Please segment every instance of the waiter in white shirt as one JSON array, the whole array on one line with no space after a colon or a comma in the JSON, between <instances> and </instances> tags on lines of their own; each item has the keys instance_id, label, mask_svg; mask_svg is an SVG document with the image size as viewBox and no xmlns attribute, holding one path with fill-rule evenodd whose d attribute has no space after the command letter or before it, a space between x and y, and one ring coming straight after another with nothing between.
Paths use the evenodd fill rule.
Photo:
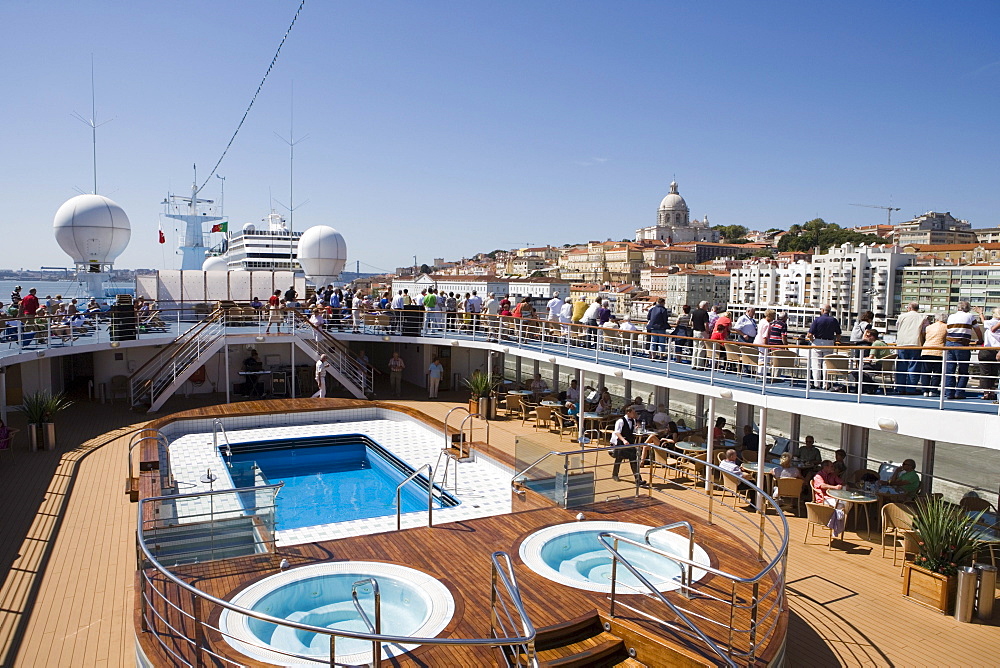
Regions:
<instances>
[{"instance_id":1,"label":"waiter in white shirt","mask_svg":"<svg viewBox=\"0 0 1000 668\"><path fill-rule=\"evenodd\" d=\"M628 461L637 485L641 485L642 481L639 470L638 451L635 445L634 433L636 422L636 410L634 406L630 406L626 411L624 416L616 421L614 431L610 441L612 446L633 446L631 447L619 447L612 452L615 459L612 474L613 480L620 481L619 472L622 461Z\"/></svg>"}]
</instances>

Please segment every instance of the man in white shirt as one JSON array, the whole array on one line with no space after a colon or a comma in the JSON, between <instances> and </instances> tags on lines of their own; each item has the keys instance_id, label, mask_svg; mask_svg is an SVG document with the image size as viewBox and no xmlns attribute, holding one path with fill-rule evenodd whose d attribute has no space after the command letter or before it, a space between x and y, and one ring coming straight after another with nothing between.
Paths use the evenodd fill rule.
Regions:
<instances>
[{"instance_id":1,"label":"man in white shirt","mask_svg":"<svg viewBox=\"0 0 1000 668\"><path fill-rule=\"evenodd\" d=\"M318 387L318 391L311 396L314 398L326 398L326 374L331 365L328 361L326 354L321 354L315 365L315 380Z\"/></svg>"},{"instance_id":2,"label":"man in white shirt","mask_svg":"<svg viewBox=\"0 0 1000 668\"><path fill-rule=\"evenodd\" d=\"M755 307L748 307L745 312L737 320L732 327L733 330L739 332L738 336L746 343L752 343L757 335L757 323L755 319Z\"/></svg>"},{"instance_id":3,"label":"man in white shirt","mask_svg":"<svg viewBox=\"0 0 1000 668\"><path fill-rule=\"evenodd\" d=\"M552 298L547 302L548 316L548 320L555 322L559 321L560 316L564 305L564 302L557 293L553 293Z\"/></svg>"},{"instance_id":4,"label":"man in white shirt","mask_svg":"<svg viewBox=\"0 0 1000 668\"><path fill-rule=\"evenodd\" d=\"M921 375L924 370L924 364L919 360L922 352L920 348L924 340L924 332L927 324L926 317L919 312L919 303L911 302L906 312L901 314L897 319L897 328L896 345L897 361L895 367L895 374L896 390L901 394L922 394L921 387Z\"/></svg>"},{"instance_id":5,"label":"man in white shirt","mask_svg":"<svg viewBox=\"0 0 1000 668\"><path fill-rule=\"evenodd\" d=\"M582 318L582 324L587 325L586 335L589 347L593 347L596 339L596 331L589 328L598 326L597 315L602 305L599 297L586 309Z\"/></svg>"}]
</instances>

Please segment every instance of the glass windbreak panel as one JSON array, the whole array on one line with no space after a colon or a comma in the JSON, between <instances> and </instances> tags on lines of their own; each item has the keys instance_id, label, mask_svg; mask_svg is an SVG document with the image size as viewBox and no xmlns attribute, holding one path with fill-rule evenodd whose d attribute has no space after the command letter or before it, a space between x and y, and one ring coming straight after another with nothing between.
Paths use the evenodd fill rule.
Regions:
<instances>
[{"instance_id":1,"label":"glass windbreak panel","mask_svg":"<svg viewBox=\"0 0 1000 668\"><path fill-rule=\"evenodd\" d=\"M812 435L815 440L815 444L822 454L824 459L834 460L834 453L840 446L841 423L808 416L802 414L800 425L800 444L804 443L806 435Z\"/></svg>"},{"instance_id":2,"label":"glass windbreak panel","mask_svg":"<svg viewBox=\"0 0 1000 668\"><path fill-rule=\"evenodd\" d=\"M560 506L571 507L594 502L595 475L593 470L585 470L582 455L570 455L566 456L555 454L542 459L545 455L551 451L551 447L529 436L518 436L515 442L515 467L517 471L518 481L523 487L541 495Z\"/></svg>"},{"instance_id":3,"label":"glass windbreak panel","mask_svg":"<svg viewBox=\"0 0 1000 668\"><path fill-rule=\"evenodd\" d=\"M933 492L943 494L945 499L956 503L966 496L977 496L985 499L996 505L997 495L996 473L1000 468L1000 450L938 441L935 445Z\"/></svg>"},{"instance_id":4,"label":"glass windbreak panel","mask_svg":"<svg viewBox=\"0 0 1000 668\"><path fill-rule=\"evenodd\" d=\"M669 395L669 408L668 410L673 420L684 419L688 427L695 428L702 426L703 416L696 415L696 394L676 389L671 389Z\"/></svg>"}]
</instances>

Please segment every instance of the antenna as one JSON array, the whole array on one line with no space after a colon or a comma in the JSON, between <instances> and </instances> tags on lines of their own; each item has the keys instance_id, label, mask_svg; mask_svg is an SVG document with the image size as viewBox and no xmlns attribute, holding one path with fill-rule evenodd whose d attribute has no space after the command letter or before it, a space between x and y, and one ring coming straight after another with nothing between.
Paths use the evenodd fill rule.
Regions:
<instances>
[{"instance_id":1,"label":"antenna","mask_svg":"<svg viewBox=\"0 0 1000 668\"><path fill-rule=\"evenodd\" d=\"M94 62L94 57L92 52L91 57L91 74L92 112L90 120L85 118L77 112L73 112L72 116L90 127L92 131L93 189L93 194L98 194L97 178L96 139L96 129L111 121L112 119L99 123L96 122L96 102L95 85Z\"/></svg>"},{"instance_id":2,"label":"antenna","mask_svg":"<svg viewBox=\"0 0 1000 668\"><path fill-rule=\"evenodd\" d=\"M221 187L219 208L218 212L220 216L224 216L224 186L226 177L216 174L215 176L222 181Z\"/></svg>"},{"instance_id":3,"label":"antenna","mask_svg":"<svg viewBox=\"0 0 1000 668\"><path fill-rule=\"evenodd\" d=\"M293 233L294 227L293 218L294 210L299 207L294 207L294 150L295 146L308 138L308 134L295 141L293 132L294 122L294 82L292 82L290 90L290 125L289 136L287 140L276 132L274 134L289 147L289 191L290 193L289 204L286 208L289 213L288 225L289 237L289 250L290 270L294 270L294 254ZM303 206L306 202L304 202L298 206Z\"/></svg>"}]
</instances>

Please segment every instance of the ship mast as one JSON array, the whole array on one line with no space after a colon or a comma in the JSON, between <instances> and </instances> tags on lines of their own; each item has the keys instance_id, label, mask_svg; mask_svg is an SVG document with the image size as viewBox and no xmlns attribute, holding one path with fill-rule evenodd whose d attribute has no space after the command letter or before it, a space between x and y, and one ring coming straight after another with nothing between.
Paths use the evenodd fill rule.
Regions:
<instances>
[{"instance_id":1,"label":"ship mast","mask_svg":"<svg viewBox=\"0 0 1000 668\"><path fill-rule=\"evenodd\" d=\"M164 217L183 222L185 226L185 234L179 241L179 250L182 257L181 270L200 270L205 260L208 247L205 240L204 224L223 220L223 216L215 214L214 200L198 198L200 190L197 185L197 176L192 184L190 198L168 194L163 203L165 207Z\"/></svg>"}]
</instances>

